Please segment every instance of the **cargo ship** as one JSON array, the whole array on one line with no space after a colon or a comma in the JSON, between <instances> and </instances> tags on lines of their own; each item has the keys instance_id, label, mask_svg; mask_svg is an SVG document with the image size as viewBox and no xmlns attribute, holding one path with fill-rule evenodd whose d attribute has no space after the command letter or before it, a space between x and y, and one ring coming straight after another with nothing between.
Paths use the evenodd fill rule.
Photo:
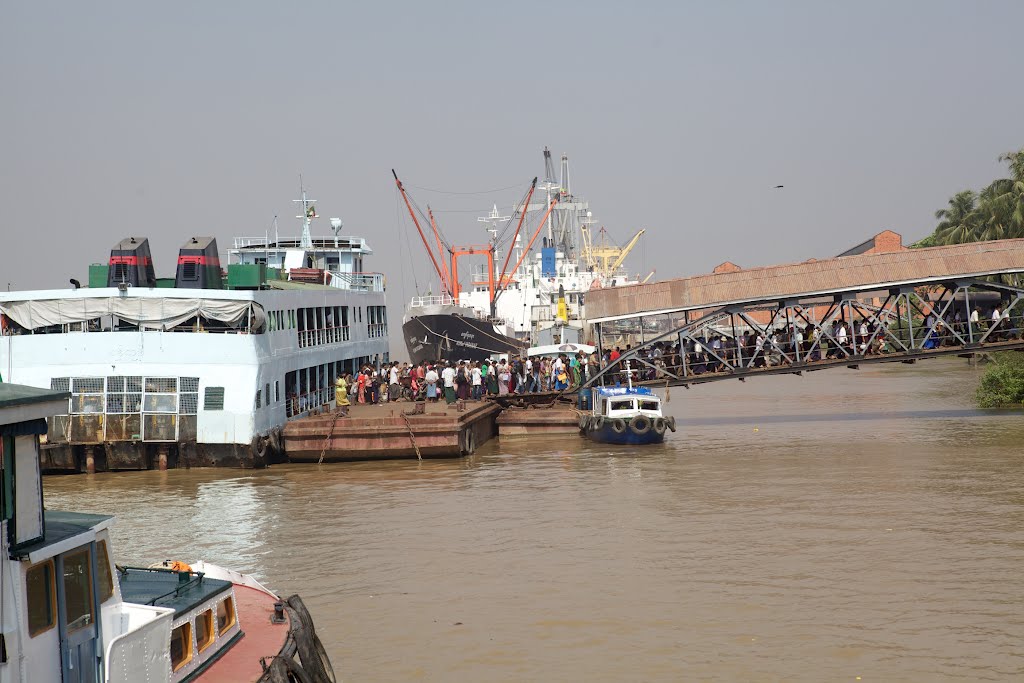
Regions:
<instances>
[{"instance_id":1,"label":"cargo ship","mask_svg":"<svg viewBox=\"0 0 1024 683\"><path fill-rule=\"evenodd\" d=\"M625 270L624 261L646 231L640 229L622 246L611 244L603 227L594 235L596 221L586 200L571 192L568 157L563 154L558 179L549 149L544 148L545 180L540 185L535 178L524 198L508 216L501 216L497 206L478 220L488 225L490 237L486 244L464 247L448 245L430 211L424 215L395 175L396 183L440 283L441 295L413 296L407 308L402 330L410 358L414 363L442 358L477 360L522 353L527 347L567 343L585 343L589 338L585 308L586 293L593 289L631 285L651 278L653 272L643 280ZM465 256L487 256L487 264L471 269L469 285L463 288L458 275L458 260ZM543 215L530 237L523 230L527 215ZM515 225L516 229L508 240L501 239ZM425 225L430 227L434 248Z\"/></svg>"},{"instance_id":2,"label":"cargo ship","mask_svg":"<svg viewBox=\"0 0 1024 683\"><path fill-rule=\"evenodd\" d=\"M190 237L180 249L173 278L157 279L149 243L145 237L126 237L111 248L108 263L89 267L88 288L72 280L73 289L0 292L0 373L6 381L70 393L66 410L50 419L42 455L45 470L82 471L213 465L259 467L282 455L281 429L286 422L322 409L333 401L333 383L340 374L388 361L388 325L383 274L364 271L364 261L373 253L364 238L340 235L341 220L331 219L334 235L313 237L311 225L318 218L314 201L303 191L299 202L302 233L297 239L273 235L235 238L224 269L214 237Z\"/></svg>"}]
</instances>

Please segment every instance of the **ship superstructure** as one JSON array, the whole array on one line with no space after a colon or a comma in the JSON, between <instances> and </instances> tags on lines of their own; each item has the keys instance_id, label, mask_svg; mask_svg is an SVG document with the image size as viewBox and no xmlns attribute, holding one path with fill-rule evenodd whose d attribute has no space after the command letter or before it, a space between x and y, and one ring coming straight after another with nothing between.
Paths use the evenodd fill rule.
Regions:
<instances>
[{"instance_id":1,"label":"ship superstructure","mask_svg":"<svg viewBox=\"0 0 1024 683\"><path fill-rule=\"evenodd\" d=\"M592 289L636 284L641 280L624 269L624 261L646 231L638 230L624 246L610 244L603 227L594 240L596 220L587 201L571 192L568 157L563 154L558 178L549 149L544 148L545 180L537 185L536 179L526 200L518 205L510 216L502 216L496 205L488 215L479 218L490 234L489 244L475 248L475 253L487 253L487 263L472 268L468 287L461 288L454 263L469 250L448 246L448 254L453 266L446 269L444 260L431 257L445 294L412 298L402 327L412 360L445 356L445 351L457 358L493 357L516 350L516 341L526 346L559 343L582 343L586 335L585 294ZM527 213L544 215L532 237L527 237L520 229ZM459 344L460 335L470 335L491 350L474 354L474 350ZM518 225L513 237L503 247L499 241L512 225ZM430 213L430 223L440 252L443 243ZM415 223L416 215L407 198L407 204ZM424 247L431 252L429 241L424 237Z\"/></svg>"},{"instance_id":2,"label":"ship superstructure","mask_svg":"<svg viewBox=\"0 0 1024 683\"><path fill-rule=\"evenodd\" d=\"M44 458L54 469L101 467L112 469L219 463L260 466L280 451L280 429L286 422L332 402L333 383L340 374L388 361L388 328L383 275L364 271L364 259L373 253L363 238L339 235L340 220L332 236L314 237L309 228L317 209L304 193L301 202L302 236L295 240L276 236L235 238L223 279L215 239L192 237L180 249L175 278L155 279L146 238L127 238L116 245L106 266L91 266L89 288L0 293L0 372L6 380L72 394L66 412L50 420Z\"/></svg>"}]
</instances>

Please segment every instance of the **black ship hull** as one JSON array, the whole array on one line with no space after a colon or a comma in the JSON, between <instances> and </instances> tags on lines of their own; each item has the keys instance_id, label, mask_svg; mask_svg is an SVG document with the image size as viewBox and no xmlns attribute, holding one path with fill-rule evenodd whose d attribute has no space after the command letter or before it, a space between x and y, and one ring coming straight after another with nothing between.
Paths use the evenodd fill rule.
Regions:
<instances>
[{"instance_id":1,"label":"black ship hull","mask_svg":"<svg viewBox=\"0 0 1024 683\"><path fill-rule=\"evenodd\" d=\"M480 361L497 357L503 354L516 355L524 352L528 346L528 342L499 334L490 322L453 314L431 314L411 317L403 325L403 332L411 363L432 362L442 359L457 361L463 360Z\"/></svg>"}]
</instances>

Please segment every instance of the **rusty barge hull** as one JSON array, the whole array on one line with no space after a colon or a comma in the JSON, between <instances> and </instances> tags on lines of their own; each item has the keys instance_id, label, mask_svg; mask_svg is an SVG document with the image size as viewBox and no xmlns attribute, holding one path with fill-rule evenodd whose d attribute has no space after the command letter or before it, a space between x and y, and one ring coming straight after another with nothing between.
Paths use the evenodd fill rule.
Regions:
<instances>
[{"instance_id":1,"label":"rusty barge hull","mask_svg":"<svg viewBox=\"0 0 1024 683\"><path fill-rule=\"evenodd\" d=\"M519 409L511 408L504 411L497 420L498 432L500 440L544 436L556 436L579 435L579 413L569 405L557 404L553 407L542 409Z\"/></svg>"},{"instance_id":2,"label":"rusty barge hull","mask_svg":"<svg viewBox=\"0 0 1024 683\"><path fill-rule=\"evenodd\" d=\"M501 410L500 406L489 403L468 404L463 412L443 404L429 404L423 414L410 414L413 404L404 402L375 406L353 406L347 416L340 416L335 412L295 420L285 426L283 438L285 452L289 461L298 463L321 462L335 462L421 458L452 458L470 455L496 433L495 421Z\"/></svg>"}]
</instances>

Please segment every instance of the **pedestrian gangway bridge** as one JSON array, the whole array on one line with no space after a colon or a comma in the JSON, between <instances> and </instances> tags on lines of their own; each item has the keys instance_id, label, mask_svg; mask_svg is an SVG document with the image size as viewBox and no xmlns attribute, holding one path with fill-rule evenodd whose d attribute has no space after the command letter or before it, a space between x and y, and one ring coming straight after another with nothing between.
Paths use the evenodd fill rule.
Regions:
<instances>
[{"instance_id":1,"label":"pedestrian gangway bridge","mask_svg":"<svg viewBox=\"0 0 1024 683\"><path fill-rule=\"evenodd\" d=\"M887 362L913 363L924 358L1024 348L1024 289L1018 286L1018 275L1024 273L1024 238L859 255L718 273L590 292L585 306L601 351L628 332L633 344L587 382L588 386L619 379L627 363L637 380L673 386L775 374L801 374L805 371Z\"/></svg>"}]
</instances>

